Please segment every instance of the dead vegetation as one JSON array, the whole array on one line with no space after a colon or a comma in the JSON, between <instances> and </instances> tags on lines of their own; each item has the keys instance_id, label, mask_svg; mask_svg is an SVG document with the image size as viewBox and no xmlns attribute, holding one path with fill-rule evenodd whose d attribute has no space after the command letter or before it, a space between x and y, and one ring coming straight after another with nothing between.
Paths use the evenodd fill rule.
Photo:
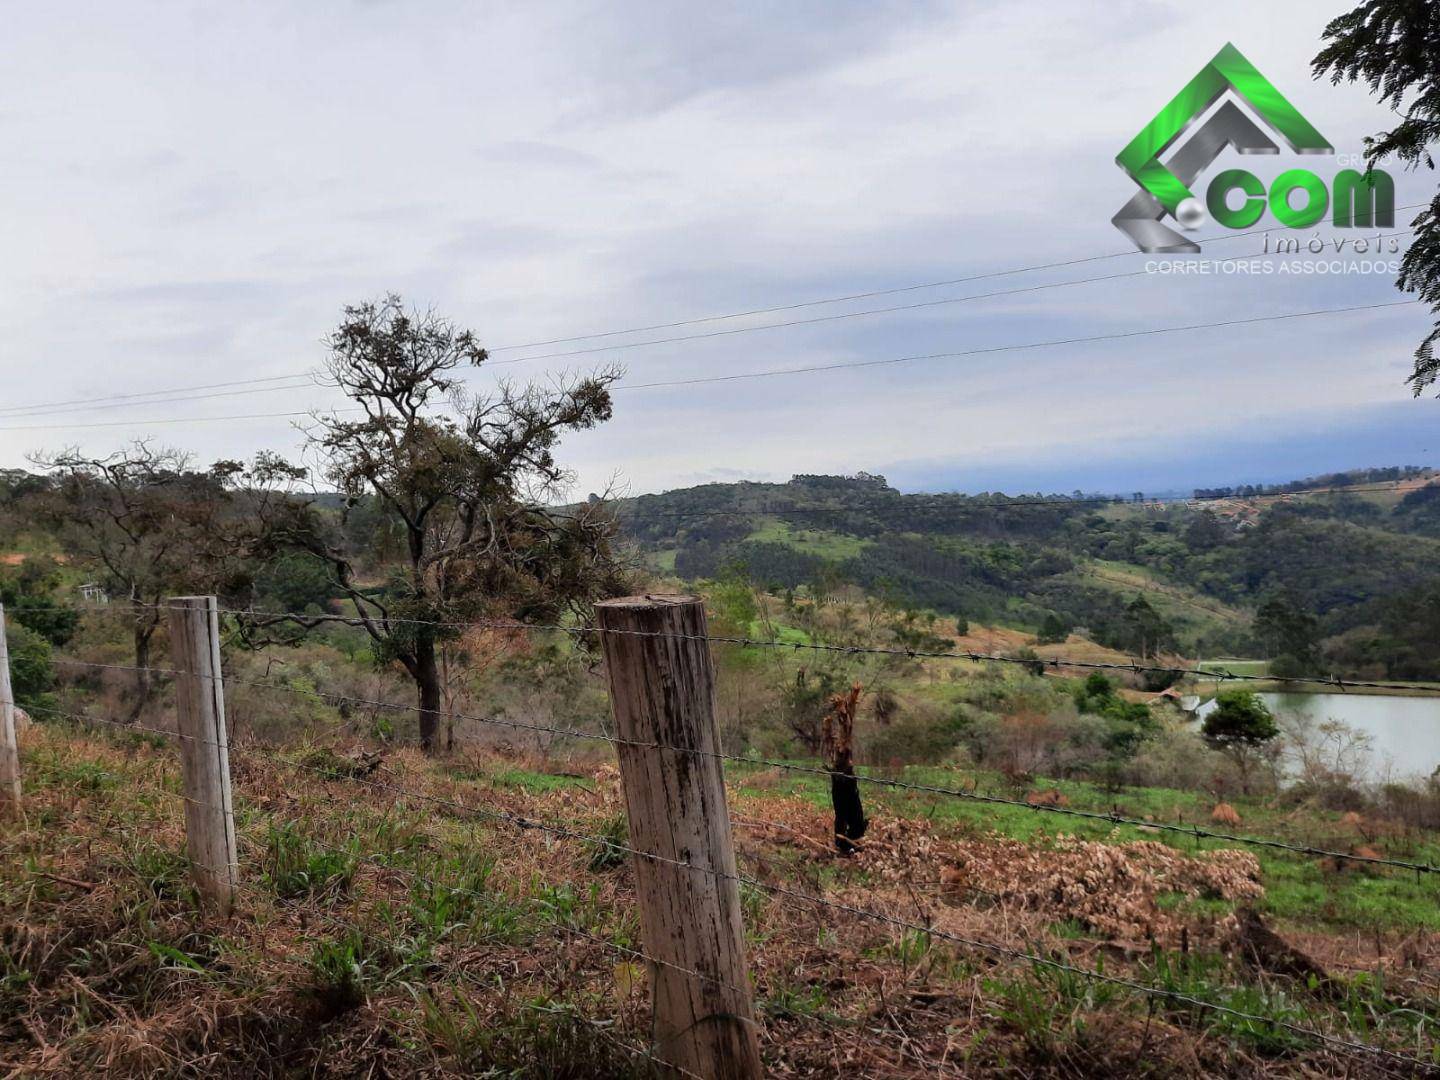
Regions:
<instances>
[{"instance_id":1,"label":"dead vegetation","mask_svg":"<svg viewBox=\"0 0 1440 1080\"><path fill-rule=\"evenodd\" d=\"M585 843L465 814L455 804L561 823L585 835L624 838L615 768L606 764L577 776L533 771L513 755L437 764L405 749L378 760L338 751L318 773L237 749L235 779L245 885L237 915L222 921L196 909L186 876L172 747L72 733L40 724L27 740L28 815L0 829L0 1076L640 1076L652 1069L628 1048L646 1045L648 988L638 948L630 867ZM1385 1066L1163 1002L1151 1004L1117 988L953 945L942 934L982 940L1353 1036L1356 988L1312 940L1292 947L1326 975L1323 987L1285 965L1285 930L1266 927L1268 951L1238 947L1247 916L1233 912L1264 897L1259 864L1249 853L1216 849L1192 855L1154 841L1114 844L1063 837L1037 845L881 814L849 859L834 852L832 821L818 805L766 791L763 779L733 793L742 873L785 893L747 884L743 896L766 1066L773 1076L1098 1075L1392 1076ZM1365 1038L1414 1055L1437 1029L1388 1012L1387 993L1368 989ZM936 932L920 932L854 915L846 906L873 910ZM1433 954L1429 940L1412 944L1421 965ZM819 896L837 906L806 904L791 893Z\"/></svg>"}]
</instances>

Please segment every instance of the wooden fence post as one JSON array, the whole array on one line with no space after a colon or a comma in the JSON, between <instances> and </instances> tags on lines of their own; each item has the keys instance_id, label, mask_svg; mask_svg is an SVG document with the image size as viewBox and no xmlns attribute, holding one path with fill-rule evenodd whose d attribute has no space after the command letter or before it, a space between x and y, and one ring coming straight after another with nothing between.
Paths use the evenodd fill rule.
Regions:
<instances>
[{"instance_id":1,"label":"wooden fence post","mask_svg":"<svg viewBox=\"0 0 1440 1080\"><path fill-rule=\"evenodd\" d=\"M21 806L21 785L15 705L12 690L4 608L0 604L0 814L19 814Z\"/></svg>"},{"instance_id":2,"label":"wooden fence post","mask_svg":"<svg viewBox=\"0 0 1440 1080\"><path fill-rule=\"evenodd\" d=\"M176 675L177 718L184 787L187 848L199 892L226 917L233 907L238 877L238 863L232 805L219 636L218 603L214 596L172 598L168 601L172 659Z\"/></svg>"},{"instance_id":3,"label":"wooden fence post","mask_svg":"<svg viewBox=\"0 0 1440 1080\"><path fill-rule=\"evenodd\" d=\"M714 680L702 601L690 596L640 596L602 602L597 607L613 712L622 744L617 747L629 823L630 846L673 863L634 856L642 936L652 967L654 1048L656 1059L709 1080L753 1080L763 1076L744 946L742 911L714 710Z\"/></svg>"}]
</instances>

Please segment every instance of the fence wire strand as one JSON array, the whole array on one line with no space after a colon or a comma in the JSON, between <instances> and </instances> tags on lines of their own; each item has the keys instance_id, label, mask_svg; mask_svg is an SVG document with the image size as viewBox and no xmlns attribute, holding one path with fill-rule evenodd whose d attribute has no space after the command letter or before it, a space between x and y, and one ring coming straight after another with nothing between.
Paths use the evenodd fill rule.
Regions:
<instances>
[{"instance_id":1,"label":"fence wire strand","mask_svg":"<svg viewBox=\"0 0 1440 1080\"><path fill-rule=\"evenodd\" d=\"M557 932L606 948L631 961L640 961L670 970L687 977L747 995L750 991L687 966L668 961L550 917L546 923ZM412 868L400 866L354 850L334 846L307 834L306 841L328 853L349 857L382 871L397 873L414 882L457 895L486 900L486 893L443 883ZM118 731L138 732L188 742L194 738L162 729L48 708L46 713L83 724L102 724ZM228 751L321 774L322 779L333 781L359 778L342 776L318 766L309 766L258 748L227 744ZM138 789L211 809L220 808L163 787L137 784ZM929 1068L959 1074L958 1068L946 1062L935 1062L911 1049L900 1047L896 1051ZM616 1041L626 1051L689 1076L695 1076L682 1067L654 1056L654 1052ZM240 880L232 872L226 876L234 887L273 900L273 893ZM848 1030L814 1012L807 1017L827 1028L833 1035L854 1035ZM488 814L479 808L446 801L447 807L484 818ZM426 794L391 786L386 789L399 796L431 800ZM604 842L602 838L567 832L566 839ZM118 782L129 778L107 770L103 775ZM536 898L526 899L543 914L543 904ZM193 862L198 868L219 874L217 868ZM212 740L193 740L208 746L222 745ZM635 856L641 853L628 846L622 850ZM996 896L976 888L977 893Z\"/></svg>"},{"instance_id":2,"label":"fence wire strand","mask_svg":"<svg viewBox=\"0 0 1440 1080\"><path fill-rule=\"evenodd\" d=\"M239 752L255 754L282 765L313 773L327 781L357 784L459 813L500 822L522 831L539 831L567 840L593 845L665 866L749 886L777 896L946 941L956 945L1139 993L1149 997L1283 1031L1352 1056L1377 1057L1414 1069L1433 1070L1432 1066L1420 1059L1368 1043L1347 1039L1275 1017L1245 1011L1173 990L1083 968L1069 962L980 939L966 937L927 924L761 880L751 875L732 874L710 867L649 852L604 837L575 830L564 825L469 804L366 777L338 774L332 769L296 761L252 747L242 747Z\"/></svg>"},{"instance_id":3,"label":"fence wire strand","mask_svg":"<svg viewBox=\"0 0 1440 1080\"><path fill-rule=\"evenodd\" d=\"M858 774L853 778L858 782L895 791L952 798L983 804L1005 806L1148 831L1172 833L1199 840L1206 839L1283 851L1305 856L1397 869L1418 874L1440 874L1440 865L1336 850L1270 838L1223 832L1198 825L1132 818L1119 813L1035 803L985 792ZM828 779L833 775L830 769L770 758L746 756L621 738L598 732L447 711L452 719L562 737L596 741L617 747L682 753L751 767L766 767ZM419 706L332 694L227 675L221 676L225 682L306 697L334 705L341 703L418 714ZM58 658L54 663L80 667L130 671L137 668ZM183 674L169 669L149 668L151 674Z\"/></svg>"}]
</instances>

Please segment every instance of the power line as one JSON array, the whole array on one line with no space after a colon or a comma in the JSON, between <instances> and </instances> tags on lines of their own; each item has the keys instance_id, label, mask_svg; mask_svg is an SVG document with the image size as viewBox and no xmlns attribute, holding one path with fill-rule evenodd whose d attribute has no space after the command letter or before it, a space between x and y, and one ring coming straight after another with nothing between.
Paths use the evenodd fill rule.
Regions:
<instances>
[{"instance_id":1,"label":"power line","mask_svg":"<svg viewBox=\"0 0 1440 1080\"><path fill-rule=\"evenodd\" d=\"M281 385L266 386L246 389L188 394L166 397L151 397L137 401L119 401L101 404L83 404L51 409L4 413L0 409L0 415L23 418L71 413L82 413L149 406L149 405L175 403L268 393L302 390L317 385L314 379L305 378L300 381Z\"/></svg>"},{"instance_id":2,"label":"power line","mask_svg":"<svg viewBox=\"0 0 1440 1080\"><path fill-rule=\"evenodd\" d=\"M86 398L79 398L14 406L0 407L0 415L42 409L145 398L163 394L176 394L286 381L310 377L310 372L283 375L234 381L165 388L151 391Z\"/></svg>"},{"instance_id":3,"label":"power line","mask_svg":"<svg viewBox=\"0 0 1440 1080\"><path fill-rule=\"evenodd\" d=\"M730 336L758 331L824 323L994 298L1031 293L1072 286L1151 276L1148 270L1133 271L956 297L943 298L907 304L769 323L756 326L723 329L636 342L597 346L558 352L536 354L497 362L503 364L521 363L532 360L564 358L620 350ZM1230 259L1220 261L1232 264L1240 260ZM1393 233L1380 236L1400 235Z\"/></svg>"},{"instance_id":4,"label":"power line","mask_svg":"<svg viewBox=\"0 0 1440 1080\"><path fill-rule=\"evenodd\" d=\"M162 418L138 420L13 426L0 427L0 432L41 431L110 428L220 422L303 417L312 417L316 410L299 411L240 414L236 415ZM355 412L359 409L338 409L331 412Z\"/></svg>"},{"instance_id":5,"label":"power line","mask_svg":"<svg viewBox=\"0 0 1440 1080\"><path fill-rule=\"evenodd\" d=\"M1145 270L1064 282L1050 283L960 297L945 298L886 308L837 314L750 327L741 327L649 341L605 346L568 352L540 354L492 362L497 365L506 365L538 360L633 348L725 336L875 315L1035 292L1075 285L1081 285L1120 279L1148 276ZM266 392L279 388L267 388L141 401L125 401L97 407L116 408ZM0 415L28 416L49 415L42 407L29 407L29 411L8 413L0 409ZM87 411L82 407L52 410L56 412ZM15 428L0 428L0 430L19 430Z\"/></svg>"},{"instance_id":6,"label":"power line","mask_svg":"<svg viewBox=\"0 0 1440 1080\"><path fill-rule=\"evenodd\" d=\"M1320 309L1213 322L1154 328L1097 335L865 361L849 361L821 365L636 384L620 382L612 386L612 391L638 390L735 381L776 376L891 365L924 360L1007 352L1200 330L1409 306L1421 303L1414 299L1373 304ZM12 426L0 427L0 432L126 427L313 416L317 410L202 417L182 417L141 420ZM328 412L355 412L361 410L349 408L317 411Z\"/></svg>"},{"instance_id":7,"label":"power line","mask_svg":"<svg viewBox=\"0 0 1440 1080\"><path fill-rule=\"evenodd\" d=\"M488 352L516 351L578 341L603 339L633 333L642 333L802 309L812 307L906 293L1031 272L1054 269L1140 254L1132 249L981 273L954 278L855 293L781 305L599 332L493 347ZM1200 243L1216 243L1275 232L1274 226L1204 238ZM1397 211L1429 207L1429 202L1395 207Z\"/></svg>"},{"instance_id":8,"label":"power line","mask_svg":"<svg viewBox=\"0 0 1440 1080\"><path fill-rule=\"evenodd\" d=\"M496 346L489 349L490 353L520 350L576 341L592 340L795 310L824 305L905 293L1031 272L1054 269L1136 255L1135 251L1119 251L1100 255L1074 258L980 273L961 277L734 312L518 344ZM24 415L38 410L61 406L130 400L166 394L249 385L315 376L314 368L285 375L184 387L167 388L143 393L108 395L5 407L0 407L0 415ZM1268 227L1207 238L1203 243L1215 243L1275 232L1274 228ZM1396 207L1401 210L1429 207L1429 202ZM513 363L541 357L526 357L496 363ZM1378 235L1393 236L1414 230L1407 229Z\"/></svg>"},{"instance_id":9,"label":"power line","mask_svg":"<svg viewBox=\"0 0 1440 1080\"><path fill-rule=\"evenodd\" d=\"M534 360L564 358L604 352L723 337L760 331L831 322L892 313L1043 291L1065 287L1150 276L1145 269L1121 273L955 297L944 298L894 306L790 320L747 327L732 328L642 341L592 347L559 352L536 354L495 362L499 364L515 364Z\"/></svg>"},{"instance_id":10,"label":"power line","mask_svg":"<svg viewBox=\"0 0 1440 1080\"><path fill-rule=\"evenodd\" d=\"M918 354L880 360L845 361L788 368L640 383L616 383L612 391L657 389L730 382L772 377L884 366L928 360L983 355L1202 330L1407 306L1422 303L1417 299L1365 305L1311 310L1281 314L1085 336L926 354Z\"/></svg>"}]
</instances>

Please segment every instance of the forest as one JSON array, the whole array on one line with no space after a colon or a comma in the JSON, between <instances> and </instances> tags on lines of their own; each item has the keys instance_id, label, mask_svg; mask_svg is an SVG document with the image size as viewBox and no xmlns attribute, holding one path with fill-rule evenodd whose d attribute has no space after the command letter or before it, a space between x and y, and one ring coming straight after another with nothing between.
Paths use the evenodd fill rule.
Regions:
<instances>
[{"instance_id":1,"label":"forest","mask_svg":"<svg viewBox=\"0 0 1440 1080\"><path fill-rule=\"evenodd\" d=\"M622 527L651 553L659 553L681 578L701 580L738 572L768 590L792 590L825 577L888 597L900 606L1034 630L1046 625L1080 628L1098 643L1128 652L1140 646L1125 610L1143 590L1120 591L1093 570L1098 564L1140 573L1144 585L1176 587L1236 610L1237 619L1191 621L1163 629L1161 645L1185 652L1288 658L1292 669L1433 680L1440 671L1440 648L1431 614L1440 584L1440 487L1415 466L1360 469L1231 494L1233 488L1199 490L1192 499L1142 502L1119 496L901 494L877 477L797 477L788 483L713 485L625 501L617 510ZM1267 608L1292 624L1287 641L1255 627L1255 614Z\"/></svg>"}]
</instances>

